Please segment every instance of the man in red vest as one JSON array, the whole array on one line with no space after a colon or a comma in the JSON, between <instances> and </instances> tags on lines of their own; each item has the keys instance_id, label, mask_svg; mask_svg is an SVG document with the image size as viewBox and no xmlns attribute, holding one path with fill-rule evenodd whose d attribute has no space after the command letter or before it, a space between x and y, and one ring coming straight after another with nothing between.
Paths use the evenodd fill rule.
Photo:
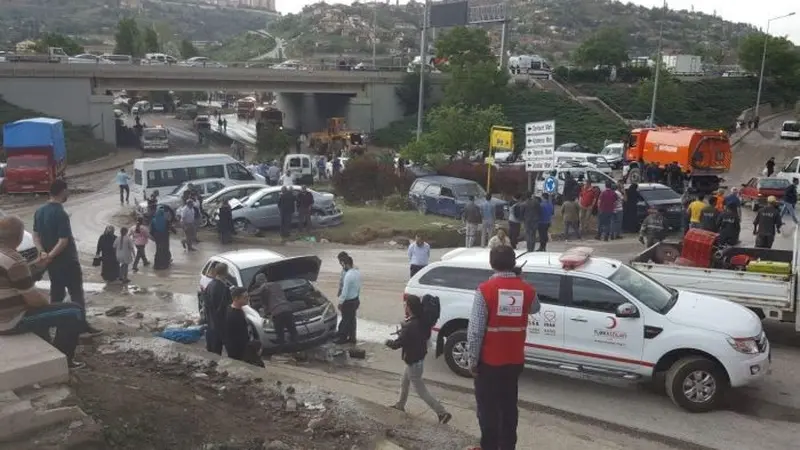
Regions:
<instances>
[{"instance_id":1,"label":"man in red vest","mask_svg":"<svg viewBox=\"0 0 800 450\"><path fill-rule=\"evenodd\" d=\"M490 251L490 264L495 273L491 278L480 285L476 292L468 327L469 368L475 378L474 385L481 436L480 446L472 450L512 450L516 448L518 413L518 379L523 369L528 315L538 311L539 305L534 288L521 279L514 251L510 246L499 246Z\"/></svg>"}]
</instances>

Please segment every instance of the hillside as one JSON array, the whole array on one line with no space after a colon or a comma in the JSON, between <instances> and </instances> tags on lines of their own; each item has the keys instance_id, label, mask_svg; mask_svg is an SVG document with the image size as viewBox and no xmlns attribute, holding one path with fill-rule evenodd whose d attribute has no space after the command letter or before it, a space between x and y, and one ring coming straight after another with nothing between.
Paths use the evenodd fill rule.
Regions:
<instances>
[{"instance_id":1,"label":"hillside","mask_svg":"<svg viewBox=\"0 0 800 450\"><path fill-rule=\"evenodd\" d=\"M510 48L519 53L538 53L553 61L565 61L569 53L601 27L621 27L629 37L630 55L651 55L657 49L658 27L653 25L663 18L665 49L699 54L719 62L731 62L734 58L740 37L757 30L749 25L729 22L705 14L686 11L663 11L607 0L542 0L535 2L512 0L514 15L510 37ZM290 55L297 57L325 54L360 54L371 53L371 35L374 5L370 3L356 3L351 6L320 3L304 8L301 13L282 17L271 24L268 30L291 42L288 49ZM419 34L418 27L421 22L422 3L417 2L399 6L377 4L377 26L378 54L385 55L403 53L419 46ZM495 41L499 41L499 26L487 27L492 31Z\"/></svg>"},{"instance_id":2,"label":"hillside","mask_svg":"<svg viewBox=\"0 0 800 450\"><path fill-rule=\"evenodd\" d=\"M125 17L134 17L142 25L155 24L160 34L177 35L191 40L208 41L221 41L240 34L244 31L263 29L275 15L255 11L224 8L203 7L146 0L141 0L141 9L122 8L122 0L14 0L0 2L0 47L7 47L19 41L34 37L43 32L52 32L102 40L112 38L119 20Z\"/></svg>"},{"instance_id":3,"label":"hillside","mask_svg":"<svg viewBox=\"0 0 800 450\"><path fill-rule=\"evenodd\" d=\"M247 32L228 39L219 44L209 46L203 50L203 54L214 60L224 62L244 62L269 52L275 48L276 42L274 38L250 32Z\"/></svg>"}]
</instances>

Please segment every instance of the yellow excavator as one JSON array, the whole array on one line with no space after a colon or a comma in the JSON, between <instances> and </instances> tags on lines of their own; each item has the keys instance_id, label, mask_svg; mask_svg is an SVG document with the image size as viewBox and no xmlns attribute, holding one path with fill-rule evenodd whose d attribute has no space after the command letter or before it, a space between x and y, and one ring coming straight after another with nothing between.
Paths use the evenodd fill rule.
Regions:
<instances>
[{"instance_id":1,"label":"yellow excavator","mask_svg":"<svg viewBox=\"0 0 800 450\"><path fill-rule=\"evenodd\" d=\"M341 117L336 117L327 119L327 128L323 131L311 133L309 137L309 146L318 153L334 157L345 155L350 156L355 156L361 154L365 150L364 140L361 133L347 128L345 118Z\"/></svg>"}]
</instances>

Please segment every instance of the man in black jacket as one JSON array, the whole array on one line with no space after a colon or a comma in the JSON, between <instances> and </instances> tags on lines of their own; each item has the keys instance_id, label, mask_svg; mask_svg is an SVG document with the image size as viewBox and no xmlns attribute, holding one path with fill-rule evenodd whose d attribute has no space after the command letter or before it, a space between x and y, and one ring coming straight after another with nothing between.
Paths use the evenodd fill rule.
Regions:
<instances>
[{"instance_id":1,"label":"man in black jacket","mask_svg":"<svg viewBox=\"0 0 800 450\"><path fill-rule=\"evenodd\" d=\"M424 323L424 312L421 300L418 296L408 295L405 300L405 311L408 318L399 331L397 339L393 340L387 340L384 344L393 349L402 349L402 358L406 365L405 371L402 380L400 398L392 407L404 412L410 385L413 384L415 390L421 399L437 414L439 422L445 424L450 421L452 417L434 397L428 391L422 378L424 359L427 352L428 342L431 332L431 324Z\"/></svg>"},{"instance_id":2,"label":"man in black jacket","mask_svg":"<svg viewBox=\"0 0 800 450\"><path fill-rule=\"evenodd\" d=\"M700 217L700 228L707 231L716 232L717 228L717 209L713 206L714 202L712 201L701 210Z\"/></svg>"},{"instance_id":3,"label":"man in black jacket","mask_svg":"<svg viewBox=\"0 0 800 450\"><path fill-rule=\"evenodd\" d=\"M731 246L738 245L741 227L738 211L736 204L730 203L726 205L726 210L717 216L717 225L716 229L719 234L719 243L722 245L727 245Z\"/></svg>"},{"instance_id":4,"label":"man in black jacket","mask_svg":"<svg viewBox=\"0 0 800 450\"><path fill-rule=\"evenodd\" d=\"M223 348L223 337L227 311L232 302L231 293L228 278L229 277L228 266L223 263L219 263L214 268L214 277L204 290L204 314L207 325L206 336L206 345L207 351L221 355Z\"/></svg>"},{"instance_id":5,"label":"man in black jacket","mask_svg":"<svg viewBox=\"0 0 800 450\"><path fill-rule=\"evenodd\" d=\"M798 220L796 216L796 205L798 198L798 193L797 189L798 183L798 178L793 178L792 183L786 188L783 199L784 207L781 213L781 219L784 215L789 214L796 226L798 224Z\"/></svg>"},{"instance_id":6,"label":"man in black jacket","mask_svg":"<svg viewBox=\"0 0 800 450\"><path fill-rule=\"evenodd\" d=\"M768 196L768 205L759 209L753 223L754 227L753 234L756 235L755 246L762 248L772 248L776 232L779 233L782 225L780 214L775 206L777 199L773 196Z\"/></svg>"},{"instance_id":7,"label":"man in black jacket","mask_svg":"<svg viewBox=\"0 0 800 450\"><path fill-rule=\"evenodd\" d=\"M541 211L541 204L538 198L531 194L529 198L523 205L523 220L525 231L526 248L528 252L532 252L535 250L536 238L536 233L538 228Z\"/></svg>"},{"instance_id":8,"label":"man in black jacket","mask_svg":"<svg viewBox=\"0 0 800 450\"><path fill-rule=\"evenodd\" d=\"M311 230L311 213L314 202L314 199L312 193L308 191L307 187L303 185L300 192L297 196L297 208L300 230Z\"/></svg>"},{"instance_id":9,"label":"man in black jacket","mask_svg":"<svg viewBox=\"0 0 800 450\"><path fill-rule=\"evenodd\" d=\"M280 234L284 239L290 236L292 217L295 211L295 205L296 201L293 192L286 186L282 186L281 193L278 201L278 205L280 216Z\"/></svg>"}]
</instances>

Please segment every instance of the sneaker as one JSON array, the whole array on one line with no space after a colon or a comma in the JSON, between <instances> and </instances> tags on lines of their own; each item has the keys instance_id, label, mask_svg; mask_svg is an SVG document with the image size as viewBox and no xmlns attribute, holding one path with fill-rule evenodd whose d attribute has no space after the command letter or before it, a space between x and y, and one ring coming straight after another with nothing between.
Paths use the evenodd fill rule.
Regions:
<instances>
[{"instance_id":1,"label":"sneaker","mask_svg":"<svg viewBox=\"0 0 800 450\"><path fill-rule=\"evenodd\" d=\"M103 334L103 330L98 329L93 327L89 325L87 325L86 330L81 334L87 334L91 336L96 336L102 334Z\"/></svg>"},{"instance_id":2,"label":"sneaker","mask_svg":"<svg viewBox=\"0 0 800 450\"><path fill-rule=\"evenodd\" d=\"M68 368L71 370L75 370L82 369L86 367L86 364L84 363L73 359L73 360L68 361Z\"/></svg>"},{"instance_id":3,"label":"sneaker","mask_svg":"<svg viewBox=\"0 0 800 450\"><path fill-rule=\"evenodd\" d=\"M389 407L400 411L405 412L404 406L403 406L398 403L396 403L394 404Z\"/></svg>"},{"instance_id":4,"label":"sneaker","mask_svg":"<svg viewBox=\"0 0 800 450\"><path fill-rule=\"evenodd\" d=\"M452 419L452 415L450 413L446 412L437 416L440 424L446 424Z\"/></svg>"}]
</instances>

